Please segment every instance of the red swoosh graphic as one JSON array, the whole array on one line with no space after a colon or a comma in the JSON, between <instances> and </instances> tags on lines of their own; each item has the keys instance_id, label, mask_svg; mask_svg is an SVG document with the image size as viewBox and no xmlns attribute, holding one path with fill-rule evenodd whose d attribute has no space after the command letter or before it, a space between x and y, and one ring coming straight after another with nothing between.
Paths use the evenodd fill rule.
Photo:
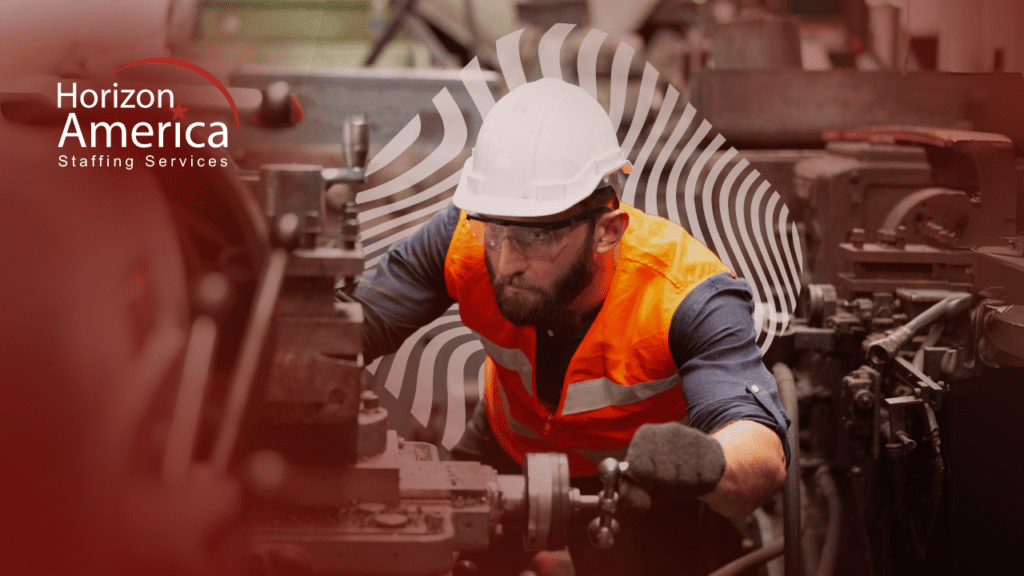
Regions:
<instances>
[{"instance_id":1,"label":"red swoosh graphic","mask_svg":"<svg viewBox=\"0 0 1024 576\"><path fill-rule=\"evenodd\" d=\"M225 86L215 77L203 68L199 66L189 62L175 58L163 57L155 57L140 60L126 65L112 72L105 77L107 77L128 68L142 64L161 63L174 65L194 72L199 74L216 86L225 97L230 105L236 121L236 128L240 128L240 124L239 117L235 102Z\"/></svg>"}]
</instances>

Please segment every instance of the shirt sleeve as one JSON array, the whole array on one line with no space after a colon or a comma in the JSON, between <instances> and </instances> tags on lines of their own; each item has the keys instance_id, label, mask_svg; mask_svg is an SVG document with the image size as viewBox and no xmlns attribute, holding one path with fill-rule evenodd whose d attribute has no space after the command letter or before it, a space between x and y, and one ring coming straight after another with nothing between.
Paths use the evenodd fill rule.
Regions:
<instances>
[{"instance_id":1,"label":"shirt sleeve","mask_svg":"<svg viewBox=\"0 0 1024 576\"><path fill-rule=\"evenodd\" d=\"M340 301L361 303L364 315L363 334L364 361L368 363L380 356L395 352L413 332L437 318L455 302L448 293L445 281L444 268L448 250L461 212L452 204L436 214L411 236L392 245L376 266L360 275L355 294L351 297L337 288L335 297Z\"/></svg>"},{"instance_id":2,"label":"shirt sleeve","mask_svg":"<svg viewBox=\"0 0 1024 576\"><path fill-rule=\"evenodd\" d=\"M708 434L735 420L749 420L763 424L776 432L782 441L788 465L790 448L786 432L790 421L782 405L775 380L763 363L753 324L753 299L747 282L723 272L704 280L689 293L674 313L670 326L669 345L680 374L690 425Z\"/></svg>"}]
</instances>

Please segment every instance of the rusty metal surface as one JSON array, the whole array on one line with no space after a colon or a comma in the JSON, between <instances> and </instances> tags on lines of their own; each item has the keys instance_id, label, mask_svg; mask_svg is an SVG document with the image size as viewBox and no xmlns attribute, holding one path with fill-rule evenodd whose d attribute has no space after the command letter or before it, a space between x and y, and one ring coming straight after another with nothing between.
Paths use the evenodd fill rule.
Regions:
<instances>
[{"instance_id":1,"label":"rusty metal surface","mask_svg":"<svg viewBox=\"0 0 1024 576\"><path fill-rule=\"evenodd\" d=\"M1024 256L1008 247L1001 247L994 246L981 248L975 252L976 256L974 267L974 283L975 291L993 287L1001 287L1005 289L1005 293L1001 298L1009 303L1016 304L1024 304Z\"/></svg>"},{"instance_id":2,"label":"rusty metal surface","mask_svg":"<svg viewBox=\"0 0 1024 576\"><path fill-rule=\"evenodd\" d=\"M1024 306L1017 304L1007 305L988 305L989 309L986 313L985 324L985 340L989 341L999 351L1013 356L1016 363L1008 359L1002 359L998 365L1005 366L1024 366ZM982 354L983 360L986 355Z\"/></svg>"},{"instance_id":3,"label":"rusty metal surface","mask_svg":"<svg viewBox=\"0 0 1024 576\"><path fill-rule=\"evenodd\" d=\"M908 264L931 264L953 266L967 266L972 264L972 252L941 249L923 244L908 244L902 248L876 243L866 243L859 248L850 243L840 243L839 248L843 258L850 262L891 263Z\"/></svg>"},{"instance_id":4,"label":"rusty metal surface","mask_svg":"<svg viewBox=\"0 0 1024 576\"><path fill-rule=\"evenodd\" d=\"M353 356L361 352L362 324L345 318L326 318L281 316L279 324L278 333L280 346L301 355L312 355L318 353L333 355L348 355Z\"/></svg>"},{"instance_id":5,"label":"rusty metal surface","mask_svg":"<svg viewBox=\"0 0 1024 576\"><path fill-rule=\"evenodd\" d=\"M305 350L293 349L286 351L279 351L275 357L271 371L271 378L264 399L269 402L321 403L330 402L336 405L335 416L340 417L355 418L358 411L359 401L358 394L362 366L354 360L331 357L311 349Z\"/></svg>"},{"instance_id":6,"label":"rusty metal surface","mask_svg":"<svg viewBox=\"0 0 1024 576\"><path fill-rule=\"evenodd\" d=\"M492 531L492 524L498 520L497 511L493 509L490 502L481 502L476 504L463 504L452 509L452 519L455 532L455 546L461 551L478 551L487 550L490 546L490 539Z\"/></svg>"},{"instance_id":7,"label":"rusty metal surface","mask_svg":"<svg viewBox=\"0 0 1024 576\"><path fill-rule=\"evenodd\" d=\"M403 498L450 498L454 493L468 501L484 497L487 493L489 484L495 482L497 474L494 469L483 465L478 462L458 462L454 461L440 462L417 461L404 464L401 470L401 488Z\"/></svg>"},{"instance_id":8,"label":"rusty metal surface","mask_svg":"<svg viewBox=\"0 0 1024 576\"><path fill-rule=\"evenodd\" d=\"M456 537L452 509L443 503L409 503L390 505L379 511L352 506L343 508L336 513L304 518L290 526L278 526L254 529L254 555L271 566L300 567L299 573L398 576L396 575L446 574L454 563Z\"/></svg>"},{"instance_id":9,"label":"rusty metal surface","mask_svg":"<svg viewBox=\"0 0 1024 576\"><path fill-rule=\"evenodd\" d=\"M809 266L813 282L838 283L838 274L845 269L837 246L850 240L849 234L855 229L865 230L873 236L888 214L905 196L930 185L932 172L923 149L909 146L877 145L861 142L835 142L829 144L825 154L800 160L794 166L794 194L808 237L807 248L810 253ZM915 236L909 235L908 242L914 242Z\"/></svg>"},{"instance_id":10,"label":"rusty metal surface","mask_svg":"<svg viewBox=\"0 0 1024 576\"><path fill-rule=\"evenodd\" d=\"M694 78L691 89L691 102L713 126L735 145L745 147L820 145L823 132L854 129L861 126L906 124L995 132L1008 135L1014 143L1017 155L1024 155L1024 116L1019 112L1024 104L1024 75L1013 73L956 74L932 72L905 74L897 72L863 72L840 70L824 72L808 72L797 70L716 71L705 71Z\"/></svg>"},{"instance_id":11,"label":"rusty metal surface","mask_svg":"<svg viewBox=\"0 0 1024 576\"><path fill-rule=\"evenodd\" d=\"M895 232L900 225L905 225L917 213L921 213L920 220L926 218L928 204L938 204L945 208L944 212L956 212L955 216L951 218L947 216L947 220L954 220L962 214L966 217L968 199L965 191L936 187L932 187L919 190L903 198L887 215L882 224L882 229ZM949 202L955 198L960 201Z\"/></svg>"},{"instance_id":12,"label":"rusty metal surface","mask_svg":"<svg viewBox=\"0 0 1024 576\"><path fill-rule=\"evenodd\" d=\"M972 280L966 270L970 263L969 251L951 252L948 248L971 248L992 243L994 238L1013 235L1020 228L1021 196L1014 159L1004 137L983 133L902 127L907 136L941 146L950 145L949 154L936 156L921 146L901 146L885 143L839 141L828 143L826 156L800 161L794 168L796 197L806 199L811 270L815 281L840 282L858 291L891 290L897 287L891 280L910 280L916 288L959 288ZM936 188L934 182L948 177L953 171L975 175L963 181L965 193ZM843 272L838 255L853 265L851 277L849 264ZM866 238L877 236L879 244L868 244Z\"/></svg>"},{"instance_id":13,"label":"rusty metal surface","mask_svg":"<svg viewBox=\"0 0 1024 576\"><path fill-rule=\"evenodd\" d=\"M1003 134L959 129L929 127L908 125L890 125L865 127L848 130L826 131L823 135L824 141L847 140L865 140L875 143L883 143L894 144L900 142L923 144L947 148L953 147L960 142L986 142L1000 148L1013 148L1013 141Z\"/></svg>"},{"instance_id":14,"label":"rusty metal surface","mask_svg":"<svg viewBox=\"0 0 1024 576\"><path fill-rule=\"evenodd\" d=\"M346 250L341 248L319 247L310 250L302 249L295 250L291 253L288 264L288 276L319 277L338 277L360 274L364 268L362 246L358 246L353 250Z\"/></svg>"},{"instance_id":15,"label":"rusty metal surface","mask_svg":"<svg viewBox=\"0 0 1024 576\"><path fill-rule=\"evenodd\" d=\"M398 469L382 467L377 468L356 466L342 467L313 467L286 465L285 470L269 500L277 505L298 506L316 508L346 505L353 501L392 504L397 503L400 498Z\"/></svg>"},{"instance_id":16,"label":"rusty metal surface","mask_svg":"<svg viewBox=\"0 0 1024 576\"><path fill-rule=\"evenodd\" d=\"M847 293L890 292L900 288L965 291L971 289L970 281L960 281L896 278L861 278L849 273L840 273L839 278L839 284L843 289Z\"/></svg>"}]
</instances>

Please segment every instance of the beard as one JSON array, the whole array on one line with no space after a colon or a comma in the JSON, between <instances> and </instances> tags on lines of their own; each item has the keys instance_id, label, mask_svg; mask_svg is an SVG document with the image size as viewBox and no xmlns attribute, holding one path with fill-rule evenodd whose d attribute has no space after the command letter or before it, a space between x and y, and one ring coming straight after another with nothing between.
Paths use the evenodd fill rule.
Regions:
<instances>
[{"instance_id":1,"label":"beard","mask_svg":"<svg viewBox=\"0 0 1024 576\"><path fill-rule=\"evenodd\" d=\"M522 273L509 277L497 278L488 253L485 257L485 263L499 309L503 317L515 326L521 327L542 325L553 319L557 313L569 305L590 285L596 274L596 267L590 256L591 251L589 246L584 245L565 271L553 281L549 289L529 284L523 280ZM507 289L511 287L520 288L530 292L517 292Z\"/></svg>"}]
</instances>

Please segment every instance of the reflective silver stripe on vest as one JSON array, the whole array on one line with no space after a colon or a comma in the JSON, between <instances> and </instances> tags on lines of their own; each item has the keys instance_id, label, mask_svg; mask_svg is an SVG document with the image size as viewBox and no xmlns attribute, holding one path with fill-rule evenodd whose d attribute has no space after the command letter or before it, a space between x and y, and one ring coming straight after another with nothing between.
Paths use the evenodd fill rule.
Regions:
<instances>
[{"instance_id":1,"label":"reflective silver stripe on vest","mask_svg":"<svg viewBox=\"0 0 1024 576\"><path fill-rule=\"evenodd\" d=\"M500 347L481 335L480 339L487 354L499 365L506 369L518 372L523 385L528 395L532 397L532 366L530 361L526 354L520 349Z\"/></svg>"},{"instance_id":2,"label":"reflective silver stripe on vest","mask_svg":"<svg viewBox=\"0 0 1024 576\"><path fill-rule=\"evenodd\" d=\"M497 387L503 405L503 409L512 432L519 436L534 439L541 439L540 435L525 425L515 420L511 413L510 406L507 396L504 390L502 382L499 379L495 384Z\"/></svg>"},{"instance_id":3,"label":"reflective silver stripe on vest","mask_svg":"<svg viewBox=\"0 0 1024 576\"><path fill-rule=\"evenodd\" d=\"M605 459L610 457L620 461L624 460L627 452L627 448L621 448L621 449L601 451L597 450L587 450L577 449L576 452L596 463L599 463Z\"/></svg>"},{"instance_id":4,"label":"reflective silver stripe on vest","mask_svg":"<svg viewBox=\"0 0 1024 576\"><path fill-rule=\"evenodd\" d=\"M575 414L612 406L621 406L636 403L667 390L680 383L682 379L679 374L675 372L672 376L662 379L630 385L621 385L605 377L593 380L571 383L568 387L562 413L564 415Z\"/></svg>"}]
</instances>

